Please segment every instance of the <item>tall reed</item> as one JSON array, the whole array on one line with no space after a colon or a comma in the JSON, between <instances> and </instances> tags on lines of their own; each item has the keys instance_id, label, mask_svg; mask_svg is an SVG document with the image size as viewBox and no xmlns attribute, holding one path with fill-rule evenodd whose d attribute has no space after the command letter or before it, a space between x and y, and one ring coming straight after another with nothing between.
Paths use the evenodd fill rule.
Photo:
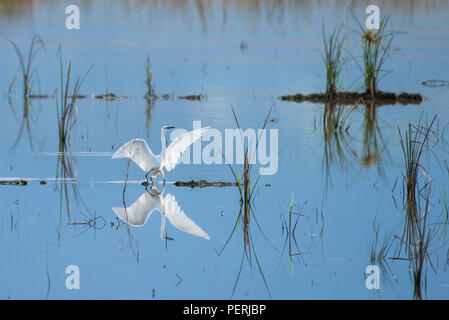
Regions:
<instances>
[{"instance_id":1,"label":"tall reed","mask_svg":"<svg viewBox=\"0 0 449 320\"><path fill-rule=\"evenodd\" d=\"M77 109L76 102L82 84L85 78L91 70L92 65L82 77L78 77L75 81L72 89L71 78L71 61L69 61L65 79L64 78L64 69L63 65L61 47L58 49L58 53L60 68L60 101L58 101L58 95L56 95L56 104L59 142L66 143L70 138L70 134L72 129L76 123L77 119Z\"/></svg>"},{"instance_id":2,"label":"tall reed","mask_svg":"<svg viewBox=\"0 0 449 320\"><path fill-rule=\"evenodd\" d=\"M251 221L254 221L264 237L267 240L252 208L253 196L254 191L260 179L260 174L252 184L251 172L253 161L256 155L261 135L258 136L255 148L252 146L245 146L242 135L241 137L244 148L244 162L242 176L238 171L234 170L227 159L222 155L230 170L238 187L240 198L240 206L239 213L230 234L222 248L218 253L220 256L236 231L242 228L244 248L238 274L232 290L231 297L233 297L243 266L245 256L252 269L253 256L268 293L271 297L271 293L254 247L251 229ZM273 109L272 105L263 124L262 131L266 126ZM231 109L237 126L241 133L241 128L233 107Z\"/></svg>"},{"instance_id":3,"label":"tall reed","mask_svg":"<svg viewBox=\"0 0 449 320\"><path fill-rule=\"evenodd\" d=\"M322 57L326 70L326 95L329 100L334 98L339 82L340 75L342 67L344 63L344 59L342 57L342 50L345 39L345 35L342 33L343 25L341 25L337 28L336 26L328 39L327 40L324 26L324 22L323 24L322 31L323 35L324 53Z\"/></svg>"},{"instance_id":4,"label":"tall reed","mask_svg":"<svg viewBox=\"0 0 449 320\"><path fill-rule=\"evenodd\" d=\"M378 85L381 78L381 74L385 72L383 67L386 61L390 56L391 50L391 46L395 33L391 31L387 31L387 27L390 18L390 14L385 15L381 20L379 24L379 28L377 31L369 30L365 31L365 27L361 23L355 16L354 13L352 13L359 27L359 31L358 32L361 38L363 55L363 65L359 67L363 73L365 93L374 98L378 89Z\"/></svg>"},{"instance_id":5,"label":"tall reed","mask_svg":"<svg viewBox=\"0 0 449 320\"><path fill-rule=\"evenodd\" d=\"M430 197L432 182L425 168L421 162L421 158L427 146L432 127L436 119L436 115L428 126L421 125L420 121L416 127L410 124L403 137L399 129L400 142L403 153L405 165L404 186L405 191L404 194L405 218L403 234L398 251L399 254L403 245L405 245L405 252L412 264L414 284L414 299L422 299L421 285L422 283L423 270L425 261L429 261L433 268L428 251L431 239L435 234L435 228L431 228L429 221ZM418 187L419 181L419 170L420 168L425 179L424 185Z\"/></svg>"},{"instance_id":6,"label":"tall reed","mask_svg":"<svg viewBox=\"0 0 449 320\"><path fill-rule=\"evenodd\" d=\"M75 178L74 159L71 155L70 146L70 142L71 132L75 125L77 120L77 112L76 101L82 84L85 78L90 71L92 66L88 70L83 76L76 79L73 86L71 84L71 71L72 73L71 61L69 61L67 71L64 71L62 56L62 49L60 45L57 54L59 58L60 70L60 101L58 101L58 94L56 94L56 103L58 130L59 146L58 162L56 175L57 181L61 179L61 186L60 190L61 194L60 211L60 225L62 220L62 214L63 198L65 199L68 218L70 222L71 214L69 201L71 193L67 183L72 184L72 193L77 202L80 198L76 184L71 181Z\"/></svg>"}]
</instances>

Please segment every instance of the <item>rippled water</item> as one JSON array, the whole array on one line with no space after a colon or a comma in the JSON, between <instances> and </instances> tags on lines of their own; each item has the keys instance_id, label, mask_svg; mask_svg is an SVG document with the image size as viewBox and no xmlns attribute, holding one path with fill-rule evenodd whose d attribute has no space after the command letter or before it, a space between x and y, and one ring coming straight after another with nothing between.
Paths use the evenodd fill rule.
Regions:
<instances>
[{"instance_id":1,"label":"rippled water","mask_svg":"<svg viewBox=\"0 0 449 320\"><path fill-rule=\"evenodd\" d=\"M387 105L371 110L360 103L351 113L341 157L335 151L335 142L327 140L323 130L324 104L285 102L276 98L288 94L321 92L325 87L325 72L322 61L322 22L328 30L341 23L347 23L348 39L344 51L349 58L341 74L345 89L358 90L363 84L355 59L360 59L360 41L349 29L357 27L347 9L352 8L361 20L368 2L338 1L258 1L109 1L80 1L81 30L65 29L65 7L57 1L0 2L1 116L0 123L0 177L28 180L27 186L0 185L0 249L4 256L0 268L0 297L4 299L36 298L139 299L220 299L236 298L313 299L412 299L420 286L423 298L446 299L449 295L448 246L444 223L447 180L444 126L448 123L449 90L447 86L429 86L428 80L448 80L447 65L449 61L448 3L441 1L380 1L381 14L391 10L391 29L403 32L394 36L392 57L385 66L391 72L379 83L382 91L421 93L427 99L419 105ZM113 151L132 138L145 138L156 153L161 149L160 129L164 124L191 130L194 120L222 131L236 127L231 105L242 128L261 128L272 104L273 110L266 128L279 130L279 166L276 175L262 176L253 193L250 255L245 255L244 226L240 224L219 256L233 229L240 210L240 196L237 187L177 188L172 182L189 180L234 181L227 165L180 165L168 174L164 194L173 194L182 211L210 236L210 241L184 232L167 222L165 230L172 241L160 240L160 214L152 214L144 226L129 228L118 220L112 208L123 206L123 192L127 161L110 159ZM422 269L422 281L416 286L415 263L396 251L404 229L403 188L404 163L398 128L404 133L410 123L428 123L438 113L437 123L430 141L433 152L426 152L421 161L432 181L429 203L429 228L435 230ZM52 94L59 85L58 42L62 43L63 61L72 60L72 75L81 76L94 64L80 91L89 97L77 100L77 121L71 133L69 153L60 154L55 99L32 99L25 114L20 66L10 39L25 53L35 32L47 43L32 61L40 80L33 85L33 93ZM386 243L392 247L381 265L380 290L367 290L364 277L373 245L377 251ZM139 183L145 176L136 165L130 165L125 198L128 207L146 191ZM149 54L155 92L169 98L146 102L145 66ZM66 268L74 264L80 269L80 290L66 289ZM295 239L288 238L289 211L292 196L295 227ZM54 180L63 164L73 169L73 176ZM177 100L177 96L204 94L202 101ZM91 98L107 92L122 97L112 101ZM420 170L420 183L426 183L427 176ZM235 169L242 173L243 167L236 164Z\"/></svg>"}]
</instances>

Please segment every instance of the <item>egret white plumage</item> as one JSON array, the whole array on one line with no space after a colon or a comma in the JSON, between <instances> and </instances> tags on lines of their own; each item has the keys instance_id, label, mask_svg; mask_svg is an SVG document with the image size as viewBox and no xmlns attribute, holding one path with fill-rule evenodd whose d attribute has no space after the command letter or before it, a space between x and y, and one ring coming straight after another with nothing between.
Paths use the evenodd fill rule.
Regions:
<instances>
[{"instance_id":1,"label":"egret white plumage","mask_svg":"<svg viewBox=\"0 0 449 320\"><path fill-rule=\"evenodd\" d=\"M200 128L180 135L172 141L168 147L166 144L166 131L175 127L167 126L163 126L161 129L161 138L162 152L158 155L154 155L148 146L145 140L141 139L134 139L121 146L114 154L111 158L129 158L139 166L142 170L146 172L146 178L151 172L151 180L161 174L165 184L165 175L163 169L170 171L175 168L181 158L182 153L192 144L202 136L210 127Z\"/></svg>"},{"instance_id":2,"label":"egret white plumage","mask_svg":"<svg viewBox=\"0 0 449 320\"><path fill-rule=\"evenodd\" d=\"M145 225L148 219L153 212L156 211L160 212L162 216L161 221L160 235L162 239L169 239L165 232L165 221L167 217L172 225L185 232L197 236L210 240L209 235L185 214L178 204L174 196L168 193L164 198L163 194L164 190L160 191L153 187L150 191L143 194L130 206L126 208L122 207L113 207L112 209L121 220L130 225L138 227Z\"/></svg>"}]
</instances>

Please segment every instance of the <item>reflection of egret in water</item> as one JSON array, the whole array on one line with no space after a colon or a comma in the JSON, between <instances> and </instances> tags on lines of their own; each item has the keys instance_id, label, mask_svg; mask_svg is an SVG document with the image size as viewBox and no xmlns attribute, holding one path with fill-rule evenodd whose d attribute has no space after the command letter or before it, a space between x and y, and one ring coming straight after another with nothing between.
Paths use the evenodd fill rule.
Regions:
<instances>
[{"instance_id":1,"label":"reflection of egret in water","mask_svg":"<svg viewBox=\"0 0 449 320\"><path fill-rule=\"evenodd\" d=\"M117 216L123 221L131 226L138 227L145 225L148 219L154 211L160 212L162 216L160 234L162 239L169 239L165 231L165 222L167 218L173 226L185 232L196 236L204 238L209 240L210 238L208 234L184 213L178 204L174 196L168 192L165 196L163 196L164 190L160 191L153 187L150 191L143 193L130 207L113 207L112 209Z\"/></svg>"},{"instance_id":2,"label":"reflection of egret in water","mask_svg":"<svg viewBox=\"0 0 449 320\"><path fill-rule=\"evenodd\" d=\"M165 183L164 167L168 171L173 170L181 158L182 153L204 134L209 128L209 127L197 129L180 135L171 142L167 148L166 137L166 133L168 129L174 128L175 127L163 126L161 129L161 140L162 150L159 155L154 155L148 146L145 140L141 139L134 139L121 146L114 154L111 158L128 158L138 165L142 170L146 172L146 178L151 172L151 180L161 174Z\"/></svg>"}]
</instances>

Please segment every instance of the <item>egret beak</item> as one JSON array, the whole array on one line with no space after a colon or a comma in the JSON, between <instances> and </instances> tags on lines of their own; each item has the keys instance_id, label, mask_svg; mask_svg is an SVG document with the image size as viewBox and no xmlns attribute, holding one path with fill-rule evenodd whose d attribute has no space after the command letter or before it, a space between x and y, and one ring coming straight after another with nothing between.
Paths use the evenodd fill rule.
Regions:
<instances>
[{"instance_id":1,"label":"egret beak","mask_svg":"<svg viewBox=\"0 0 449 320\"><path fill-rule=\"evenodd\" d=\"M172 129L176 127L173 126L168 126L164 127L168 130L168 129Z\"/></svg>"}]
</instances>

